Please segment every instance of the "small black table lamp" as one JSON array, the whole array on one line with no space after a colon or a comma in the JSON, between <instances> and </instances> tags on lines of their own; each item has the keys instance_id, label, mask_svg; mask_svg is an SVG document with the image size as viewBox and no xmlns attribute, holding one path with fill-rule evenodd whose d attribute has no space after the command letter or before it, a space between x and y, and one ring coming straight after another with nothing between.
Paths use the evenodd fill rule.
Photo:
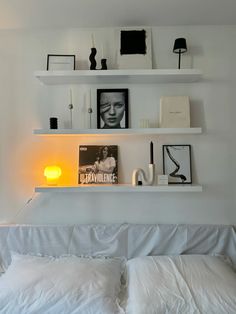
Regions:
<instances>
[{"instance_id":1,"label":"small black table lamp","mask_svg":"<svg viewBox=\"0 0 236 314\"><path fill-rule=\"evenodd\" d=\"M181 54L186 52L187 51L187 47L186 40L185 38L177 38L175 41L174 45L173 50L174 53L178 53L179 54L178 67L180 70Z\"/></svg>"}]
</instances>

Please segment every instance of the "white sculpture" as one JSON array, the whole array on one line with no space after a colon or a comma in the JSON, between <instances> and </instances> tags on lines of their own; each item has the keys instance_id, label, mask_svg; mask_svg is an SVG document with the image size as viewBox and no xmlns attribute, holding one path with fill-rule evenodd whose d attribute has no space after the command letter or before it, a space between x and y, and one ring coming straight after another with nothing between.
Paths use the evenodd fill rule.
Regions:
<instances>
[{"instance_id":1,"label":"white sculpture","mask_svg":"<svg viewBox=\"0 0 236 314\"><path fill-rule=\"evenodd\" d=\"M143 185L149 186L154 184L155 174L155 165L153 164L149 164L148 167L148 178L146 175L143 169L139 168L133 170L132 177L132 184L133 186L137 186L138 185L138 181L141 180Z\"/></svg>"}]
</instances>

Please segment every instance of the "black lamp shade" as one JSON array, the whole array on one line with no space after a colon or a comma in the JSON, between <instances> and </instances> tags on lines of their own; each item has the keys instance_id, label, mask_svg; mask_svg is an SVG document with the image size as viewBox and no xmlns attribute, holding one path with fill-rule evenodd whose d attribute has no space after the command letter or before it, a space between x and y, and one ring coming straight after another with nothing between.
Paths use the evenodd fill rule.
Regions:
<instances>
[{"instance_id":1,"label":"black lamp shade","mask_svg":"<svg viewBox=\"0 0 236 314\"><path fill-rule=\"evenodd\" d=\"M175 53L183 53L187 51L187 47L186 40L185 38L177 38L175 41L173 49L174 54Z\"/></svg>"}]
</instances>

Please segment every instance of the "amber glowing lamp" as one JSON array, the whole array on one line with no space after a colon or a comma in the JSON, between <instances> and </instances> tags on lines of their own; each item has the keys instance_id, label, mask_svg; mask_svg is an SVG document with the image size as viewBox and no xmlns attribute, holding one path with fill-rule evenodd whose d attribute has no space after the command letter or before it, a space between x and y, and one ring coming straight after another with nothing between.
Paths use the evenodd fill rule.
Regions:
<instances>
[{"instance_id":1,"label":"amber glowing lamp","mask_svg":"<svg viewBox=\"0 0 236 314\"><path fill-rule=\"evenodd\" d=\"M62 172L61 173L61 168L57 166L47 166L44 170L44 176L45 176L47 180L47 184L50 185L57 185Z\"/></svg>"}]
</instances>

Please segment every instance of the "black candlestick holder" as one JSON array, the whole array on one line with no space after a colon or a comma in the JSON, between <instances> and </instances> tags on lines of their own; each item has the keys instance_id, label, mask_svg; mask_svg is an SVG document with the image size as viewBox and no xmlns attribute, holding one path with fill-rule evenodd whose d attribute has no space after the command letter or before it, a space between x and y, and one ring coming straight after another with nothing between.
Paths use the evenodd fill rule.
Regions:
<instances>
[{"instance_id":1,"label":"black candlestick holder","mask_svg":"<svg viewBox=\"0 0 236 314\"><path fill-rule=\"evenodd\" d=\"M101 67L102 65L101 70L107 70L107 64L106 63L107 59L101 59Z\"/></svg>"},{"instance_id":2,"label":"black candlestick holder","mask_svg":"<svg viewBox=\"0 0 236 314\"><path fill-rule=\"evenodd\" d=\"M55 117L50 117L50 129L58 129L58 119Z\"/></svg>"},{"instance_id":3,"label":"black candlestick holder","mask_svg":"<svg viewBox=\"0 0 236 314\"><path fill-rule=\"evenodd\" d=\"M90 63L91 63L90 66L90 70L96 70L96 63L97 65L95 58L97 51L95 47L91 48L91 53L89 57Z\"/></svg>"}]
</instances>

